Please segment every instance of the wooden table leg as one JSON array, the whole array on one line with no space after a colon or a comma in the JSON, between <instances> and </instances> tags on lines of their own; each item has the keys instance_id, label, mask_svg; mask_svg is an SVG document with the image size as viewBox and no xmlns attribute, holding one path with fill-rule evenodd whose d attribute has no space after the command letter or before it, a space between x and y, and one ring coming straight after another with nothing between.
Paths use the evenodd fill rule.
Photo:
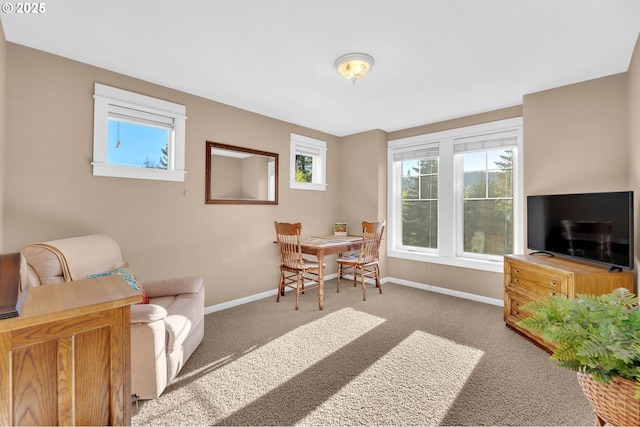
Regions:
<instances>
[{"instance_id":1,"label":"wooden table leg","mask_svg":"<svg viewBox=\"0 0 640 427\"><path fill-rule=\"evenodd\" d=\"M319 251L317 254L318 263L319 267L318 274L318 282L319 280L318 289L318 300L319 310L323 310L324 304L324 282L323 261L324 255L323 251Z\"/></svg>"}]
</instances>

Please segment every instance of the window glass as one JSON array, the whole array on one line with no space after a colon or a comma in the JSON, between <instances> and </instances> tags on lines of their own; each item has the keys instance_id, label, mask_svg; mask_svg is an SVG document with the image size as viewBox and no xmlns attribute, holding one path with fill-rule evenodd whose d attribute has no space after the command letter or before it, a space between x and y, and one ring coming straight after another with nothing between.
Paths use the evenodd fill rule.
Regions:
<instances>
[{"instance_id":1,"label":"window glass","mask_svg":"<svg viewBox=\"0 0 640 427\"><path fill-rule=\"evenodd\" d=\"M300 154L297 154L295 159L296 163L296 167L295 182L305 182L309 183L313 182L313 157Z\"/></svg>"},{"instance_id":2,"label":"window glass","mask_svg":"<svg viewBox=\"0 0 640 427\"><path fill-rule=\"evenodd\" d=\"M291 134L290 145L290 188L295 189L318 190L323 192L326 188L326 142L297 134Z\"/></svg>"},{"instance_id":3,"label":"window glass","mask_svg":"<svg viewBox=\"0 0 640 427\"><path fill-rule=\"evenodd\" d=\"M488 151L463 154L463 179L464 183L463 202L463 252L497 255L503 255L507 253L513 253L513 221L514 215L513 208L513 149L502 149Z\"/></svg>"},{"instance_id":4,"label":"window glass","mask_svg":"<svg viewBox=\"0 0 640 427\"><path fill-rule=\"evenodd\" d=\"M170 130L120 120L110 119L108 125L107 162L110 164L161 169L166 170L168 165L168 153Z\"/></svg>"},{"instance_id":5,"label":"window glass","mask_svg":"<svg viewBox=\"0 0 640 427\"><path fill-rule=\"evenodd\" d=\"M403 161L401 168L403 172L402 181L402 245L433 249L437 248L438 230L438 202L437 198L438 188L438 157L428 157Z\"/></svg>"}]
</instances>

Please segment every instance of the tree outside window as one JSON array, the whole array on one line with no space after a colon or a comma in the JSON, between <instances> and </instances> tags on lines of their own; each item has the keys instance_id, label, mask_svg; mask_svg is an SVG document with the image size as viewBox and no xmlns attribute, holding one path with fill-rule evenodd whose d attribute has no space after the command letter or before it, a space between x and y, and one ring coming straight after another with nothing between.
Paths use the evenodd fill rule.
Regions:
<instances>
[{"instance_id":1,"label":"tree outside window","mask_svg":"<svg viewBox=\"0 0 640 427\"><path fill-rule=\"evenodd\" d=\"M402 245L421 247L436 250L438 241L438 157L428 157L419 159L407 160L402 162Z\"/></svg>"},{"instance_id":2,"label":"tree outside window","mask_svg":"<svg viewBox=\"0 0 640 427\"><path fill-rule=\"evenodd\" d=\"M296 170L296 174L295 178L296 182L305 182L309 183L313 182L313 157L297 154L295 160Z\"/></svg>"},{"instance_id":3,"label":"tree outside window","mask_svg":"<svg viewBox=\"0 0 640 427\"><path fill-rule=\"evenodd\" d=\"M464 186L463 197L463 252L499 255L513 252L513 209L513 149L500 149L495 150L467 153L463 155Z\"/></svg>"},{"instance_id":4,"label":"tree outside window","mask_svg":"<svg viewBox=\"0 0 640 427\"><path fill-rule=\"evenodd\" d=\"M511 118L388 141L388 209L387 256L395 258L496 272L502 272L503 254L523 252L522 144L522 117Z\"/></svg>"},{"instance_id":5,"label":"tree outside window","mask_svg":"<svg viewBox=\"0 0 640 427\"><path fill-rule=\"evenodd\" d=\"M289 186L293 189L326 191L326 156L327 146L326 141L319 140L301 135L291 134L290 145L290 173Z\"/></svg>"}]
</instances>

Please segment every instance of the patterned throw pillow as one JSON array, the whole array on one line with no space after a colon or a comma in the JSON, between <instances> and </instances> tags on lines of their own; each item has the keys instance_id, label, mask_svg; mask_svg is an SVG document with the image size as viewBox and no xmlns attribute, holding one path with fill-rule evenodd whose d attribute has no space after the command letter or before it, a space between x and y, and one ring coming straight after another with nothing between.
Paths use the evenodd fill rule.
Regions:
<instances>
[{"instance_id":1,"label":"patterned throw pillow","mask_svg":"<svg viewBox=\"0 0 640 427\"><path fill-rule=\"evenodd\" d=\"M127 262L124 265L116 269L109 272L89 275L85 276L88 278L93 278L104 277L109 276L115 274L119 275L124 280L134 289L142 293L143 300L136 304L149 304L149 299L146 292L129 266Z\"/></svg>"}]
</instances>

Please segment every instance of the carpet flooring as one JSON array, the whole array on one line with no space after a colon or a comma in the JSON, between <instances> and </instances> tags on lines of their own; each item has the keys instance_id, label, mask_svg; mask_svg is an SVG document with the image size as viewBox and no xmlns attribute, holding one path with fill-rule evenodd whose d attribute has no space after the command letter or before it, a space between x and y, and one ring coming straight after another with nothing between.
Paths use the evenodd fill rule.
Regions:
<instances>
[{"instance_id":1,"label":"carpet flooring","mask_svg":"<svg viewBox=\"0 0 640 427\"><path fill-rule=\"evenodd\" d=\"M343 285L337 294L334 280L327 282L325 290L325 310L318 311L316 289L301 295L300 310L294 311L294 293L288 293L276 304L275 296L207 315L203 342L186 364L179 375L157 400L140 401L132 425L504 425L594 425L593 413L577 382L575 373L556 367L547 353L505 326L501 307L484 304L390 283L383 285L383 295L370 285L367 290L367 301L362 301L361 289Z\"/></svg>"}]
</instances>

